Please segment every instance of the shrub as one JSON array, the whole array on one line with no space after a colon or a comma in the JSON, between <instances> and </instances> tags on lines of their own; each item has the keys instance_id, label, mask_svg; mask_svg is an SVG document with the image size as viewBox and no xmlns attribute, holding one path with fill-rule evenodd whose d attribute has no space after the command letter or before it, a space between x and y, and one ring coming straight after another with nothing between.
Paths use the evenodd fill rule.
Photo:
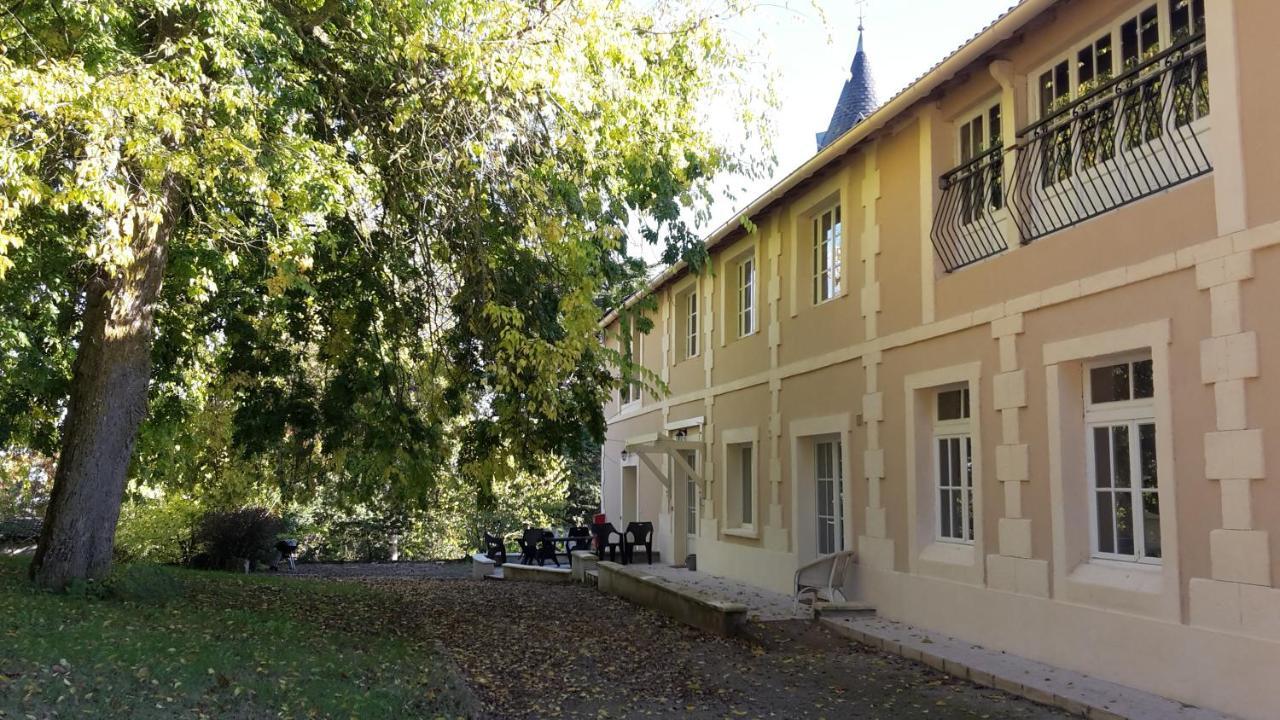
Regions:
<instances>
[{"instance_id":1,"label":"shrub","mask_svg":"<svg viewBox=\"0 0 1280 720\"><path fill-rule=\"evenodd\" d=\"M202 510L197 501L175 494L152 498L141 498L128 501L123 506L115 543L116 561L123 563L141 563L176 564L189 562L193 554L192 532L202 515Z\"/></svg>"},{"instance_id":2,"label":"shrub","mask_svg":"<svg viewBox=\"0 0 1280 720\"><path fill-rule=\"evenodd\" d=\"M194 546L196 554L192 561L193 565L207 569L237 569L239 563L247 559L251 563L270 562L274 559L276 542L284 527L283 521L264 508L245 508L239 510L210 512L201 517L194 532Z\"/></svg>"}]
</instances>

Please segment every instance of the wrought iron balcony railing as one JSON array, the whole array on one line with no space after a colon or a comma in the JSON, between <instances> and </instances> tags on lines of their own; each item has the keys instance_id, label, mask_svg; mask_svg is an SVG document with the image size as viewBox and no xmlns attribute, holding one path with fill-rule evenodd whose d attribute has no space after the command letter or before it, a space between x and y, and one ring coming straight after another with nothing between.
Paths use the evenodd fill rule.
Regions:
<instances>
[{"instance_id":1,"label":"wrought iron balcony railing","mask_svg":"<svg viewBox=\"0 0 1280 720\"><path fill-rule=\"evenodd\" d=\"M933 223L931 235L934 246L947 272L951 272L1006 250L1007 244L995 214L1004 208L1004 147L997 146L943 175L940 181L942 196Z\"/></svg>"},{"instance_id":2,"label":"wrought iron balcony railing","mask_svg":"<svg viewBox=\"0 0 1280 720\"><path fill-rule=\"evenodd\" d=\"M1200 136L1209 112L1209 92L1204 33L1187 38L1093 90L1081 98L1019 133L1016 161L1008 200L1024 244L1201 176L1213 170Z\"/></svg>"}]
</instances>

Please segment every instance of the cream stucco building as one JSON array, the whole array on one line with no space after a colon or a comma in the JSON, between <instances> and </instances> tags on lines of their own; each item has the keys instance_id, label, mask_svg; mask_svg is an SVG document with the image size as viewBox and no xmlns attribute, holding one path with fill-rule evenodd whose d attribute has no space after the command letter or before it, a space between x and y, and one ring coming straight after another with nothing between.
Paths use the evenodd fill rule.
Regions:
<instances>
[{"instance_id":1,"label":"cream stucco building","mask_svg":"<svg viewBox=\"0 0 1280 720\"><path fill-rule=\"evenodd\" d=\"M602 454L603 509L613 521L653 520L663 560L696 554L699 569L786 592L797 565L829 551L855 549L859 564L848 594L872 602L881 615L1245 718L1280 718L1280 386L1280 211L1280 54L1271 32L1280 26L1276 0L1025 0L916 83L837 137L827 132L817 155L742 212L754 229L732 222L711 235L712 271L694 276L678 265L649 285L658 302L653 332L629 340L638 360L666 383L666 394L630 387L606 409L610 430ZM607 341L620 348L619 315L606 317Z\"/></svg>"}]
</instances>

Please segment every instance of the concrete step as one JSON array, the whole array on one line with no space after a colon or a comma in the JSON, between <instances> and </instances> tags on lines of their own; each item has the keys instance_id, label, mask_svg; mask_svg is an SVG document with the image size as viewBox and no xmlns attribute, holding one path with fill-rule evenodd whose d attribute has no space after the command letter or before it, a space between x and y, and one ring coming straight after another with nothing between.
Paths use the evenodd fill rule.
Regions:
<instances>
[{"instance_id":1,"label":"concrete step","mask_svg":"<svg viewBox=\"0 0 1280 720\"><path fill-rule=\"evenodd\" d=\"M584 584L591 586L598 586L599 582L599 571L594 569L585 571L584 576Z\"/></svg>"},{"instance_id":2,"label":"concrete step","mask_svg":"<svg viewBox=\"0 0 1280 720\"><path fill-rule=\"evenodd\" d=\"M833 617L874 615L876 611L875 607L867 603L856 601L848 601L844 602L819 602L814 604L813 611L817 617L829 616Z\"/></svg>"},{"instance_id":3,"label":"concrete step","mask_svg":"<svg viewBox=\"0 0 1280 720\"><path fill-rule=\"evenodd\" d=\"M485 580L504 580L504 578L501 574L495 573L491 573L493 574L484 575L482 579Z\"/></svg>"}]
</instances>

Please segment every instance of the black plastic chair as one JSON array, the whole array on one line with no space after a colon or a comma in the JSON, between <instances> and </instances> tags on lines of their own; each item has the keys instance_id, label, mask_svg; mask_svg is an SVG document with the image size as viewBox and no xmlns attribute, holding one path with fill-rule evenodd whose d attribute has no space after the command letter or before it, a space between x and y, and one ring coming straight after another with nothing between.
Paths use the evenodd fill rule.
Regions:
<instances>
[{"instance_id":1,"label":"black plastic chair","mask_svg":"<svg viewBox=\"0 0 1280 720\"><path fill-rule=\"evenodd\" d=\"M493 561L499 566L507 562L507 554L504 540L485 531L484 536L484 550L486 557Z\"/></svg>"},{"instance_id":2,"label":"black plastic chair","mask_svg":"<svg viewBox=\"0 0 1280 720\"><path fill-rule=\"evenodd\" d=\"M525 530L518 542L522 551L521 564L530 565L536 563L540 566L544 565L546 560L550 559L559 567L559 562L555 552L555 545L552 539L553 535L549 530L541 528L530 528Z\"/></svg>"},{"instance_id":3,"label":"black plastic chair","mask_svg":"<svg viewBox=\"0 0 1280 720\"><path fill-rule=\"evenodd\" d=\"M568 536L571 540L566 545L566 552L570 553L577 550L591 550L591 532L589 528L585 527L574 527L569 529Z\"/></svg>"},{"instance_id":4,"label":"black plastic chair","mask_svg":"<svg viewBox=\"0 0 1280 720\"><path fill-rule=\"evenodd\" d=\"M634 550L636 546L643 546L646 551L648 564L652 564L653 560L652 550L653 522L630 522L627 527L624 537L624 564L634 562Z\"/></svg>"},{"instance_id":5,"label":"black plastic chair","mask_svg":"<svg viewBox=\"0 0 1280 720\"><path fill-rule=\"evenodd\" d=\"M557 568L560 565L557 554L556 542L554 540L554 533L549 530L542 530L542 535L537 547L538 555L538 562L540 566L548 559L554 562Z\"/></svg>"},{"instance_id":6,"label":"black plastic chair","mask_svg":"<svg viewBox=\"0 0 1280 720\"><path fill-rule=\"evenodd\" d=\"M622 559L625 564L625 555L622 551L623 547L623 535L610 523L596 523L591 526L591 531L595 541L595 550L602 559L607 551L609 561L615 560L615 551L624 556ZM614 536L618 537L616 541L612 540Z\"/></svg>"}]
</instances>

